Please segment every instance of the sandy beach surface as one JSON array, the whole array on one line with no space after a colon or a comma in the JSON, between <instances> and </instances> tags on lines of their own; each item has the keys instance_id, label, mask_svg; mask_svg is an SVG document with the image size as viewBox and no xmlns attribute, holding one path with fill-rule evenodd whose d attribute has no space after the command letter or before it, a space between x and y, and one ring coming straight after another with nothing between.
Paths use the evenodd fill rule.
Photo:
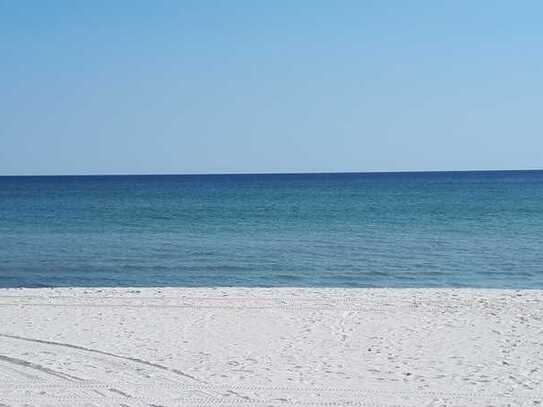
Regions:
<instances>
[{"instance_id":1,"label":"sandy beach surface","mask_svg":"<svg viewBox=\"0 0 543 407\"><path fill-rule=\"evenodd\" d=\"M452 289L168 288L56 288L52 289L0 289L0 406L260 406L543 406L543 291Z\"/></svg>"}]
</instances>

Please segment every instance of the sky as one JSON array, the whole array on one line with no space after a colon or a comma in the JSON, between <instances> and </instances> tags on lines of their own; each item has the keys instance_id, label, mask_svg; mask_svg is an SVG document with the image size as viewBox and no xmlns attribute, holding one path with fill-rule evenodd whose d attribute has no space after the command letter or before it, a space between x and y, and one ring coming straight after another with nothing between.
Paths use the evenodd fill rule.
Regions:
<instances>
[{"instance_id":1,"label":"sky","mask_svg":"<svg viewBox=\"0 0 543 407\"><path fill-rule=\"evenodd\" d=\"M322 172L405 171L488 169L543 169L543 1L304 1L160 1L76 1L22 1L0 0L0 175L198 173Z\"/></svg>"}]
</instances>

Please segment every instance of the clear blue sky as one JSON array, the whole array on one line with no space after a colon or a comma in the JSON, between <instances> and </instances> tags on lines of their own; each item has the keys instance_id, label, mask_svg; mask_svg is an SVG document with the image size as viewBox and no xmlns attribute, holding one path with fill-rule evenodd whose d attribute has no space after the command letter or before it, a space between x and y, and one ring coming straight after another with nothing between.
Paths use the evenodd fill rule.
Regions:
<instances>
[{"instance_id":1,"label":"clear blue sky","mask_svg":"<svg viewBox=\"0 0 543 407\"><path fill-rule=\"evenodd\" d=\"M0 174L186 173L241 172L368 171L543 168L543 1L220 1L28 1L0 0Z\"/></svg>"}]
</instances>

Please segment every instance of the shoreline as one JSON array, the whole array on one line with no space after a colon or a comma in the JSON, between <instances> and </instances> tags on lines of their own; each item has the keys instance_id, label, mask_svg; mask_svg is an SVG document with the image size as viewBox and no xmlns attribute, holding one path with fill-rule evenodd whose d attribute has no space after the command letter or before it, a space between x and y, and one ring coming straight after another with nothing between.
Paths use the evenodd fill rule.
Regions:
<instances>
[{"instance_id":1,"label":"shoreline","mask_svg":"<svg viewBox=\"0 0 543 407\"><path fill-rule=\"evenodd\" d=\"M79 288L4 288L0 292L0 405L16 406L67 405L182 406L220 405L315 406L330 403L334 405L435 406L537 405L543 400L543 348L543 289L419 288L171 288L165 287Z\"/></svg>"}]
</instances>

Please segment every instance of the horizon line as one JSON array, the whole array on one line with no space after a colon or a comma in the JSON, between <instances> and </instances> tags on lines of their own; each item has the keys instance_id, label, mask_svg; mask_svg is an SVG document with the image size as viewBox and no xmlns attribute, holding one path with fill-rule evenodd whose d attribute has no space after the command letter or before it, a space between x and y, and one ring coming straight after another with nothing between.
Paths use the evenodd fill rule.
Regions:
<instances>
[{"instance_id":1,"label":"horizon line","mask_svg":"<svg viewBox=\"0 0 543 407\"><path fill-rule=\"evenodd\" d=\"M105 177L126 176L220 176L249 175L318 175L335 174L339 175L344 174L397 174L420 173L463 173L486 172L528 172L543 171L543 168L534 168L530 169L472 169L450 170L414 170L354 171L308 171L286 172L211 172L159 173L95 173L67 174L0 174L0 177L92 177L101 176Z\"/></svg>"}]
</instances>

